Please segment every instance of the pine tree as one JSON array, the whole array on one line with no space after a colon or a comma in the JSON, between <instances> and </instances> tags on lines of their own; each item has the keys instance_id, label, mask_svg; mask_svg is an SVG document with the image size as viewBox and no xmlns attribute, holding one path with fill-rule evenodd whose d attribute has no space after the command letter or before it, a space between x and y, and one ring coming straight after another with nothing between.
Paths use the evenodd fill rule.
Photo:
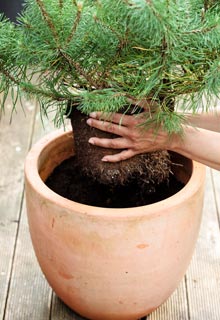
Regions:
<instances>
[{"instance_id":1,"label":"pine tree","mask_svg":"<svg viewBox=\"0 0 220 320\"><path fill-rule=\"evenodd\" d=\"M26 0L24 10L16 25L1 16L0 29L0 92L3 92L2 109L7 96L10 91L15 108L18 96L25 94L38 100L42 114L47 115L51 110L55 110L54 124L61 125L68 111L67 105L69 101L84 113L88 114L93 111L116 112L124 106L130 104L131 98L137 100L149 98L158 105L157 111L142 124L147 127L153 123L155 127L161 125L170 133L181 133L181 124L184 118L174 111L174 106L180 102L183 110L196 112L198 107L202 105L206 110L212 106L211 99L219 94L220 79L220 3L216 0L79 0Z\"/></svg>"},{"instance_id":2,"label":"pine tree","mask_svg":"<svg viewBox=\"0 0 220 320\"><path fill-rule=\"evenodd\" d=\"M174 112L170 113L170 105L173 100L181 99L181 103L187 108L195 111L205 94L209 102L213 94L218 95L220 83L220 21L220 6L219 1L199 0L180 1L176 0L107 0L103 1L81 0L26 0L24 13L20 16L18 25L11 24L7 19L1 18L0 29L0 54L1 90L6 96L10 88L16 88L18 94L23 92L37 98L44 112L53 107L58 111L55 120L56 124L61 123L65 112L66 102L70 100L76 100L80 103L80 107L84 112L88 113L94 110L101 110L109 112L116 111L127 102L127 97L134 97L138 99L149 97L157 101L160 106L155 120L164 123L165 128L169 131L177 130L177 117Z\"/></svg>"}]
</instances>

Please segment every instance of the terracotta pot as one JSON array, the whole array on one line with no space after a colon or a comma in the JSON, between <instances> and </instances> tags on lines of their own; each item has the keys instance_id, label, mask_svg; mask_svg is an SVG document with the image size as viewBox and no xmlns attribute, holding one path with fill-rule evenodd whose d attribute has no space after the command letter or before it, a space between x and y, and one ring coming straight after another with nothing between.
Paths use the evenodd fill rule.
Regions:
<instances>
[{"instance_id":1,"label":"terracotta pot","mask_svg":"<svg viewBox=\"0 0 220 320\"><path fill-rule=\"evenodd\" d=\"M205 170L203 166L179 155L174 155L175 162L182 163L182 166L173 166L174 174L186 184L182 190L165 200L146 206L123 209L110 209L85 205L68 200L51 191L44 183L46 179L57 165L74 154L71 132L62 133L58 131L47 136L37 143L28 154L25 167L26 181L26 199L30 231L36 255L43 272L49 283L56 293L67 305L86 318L100 320L130 320L137 319L151 312L160 305L168 298L178 285L185 273L193 252L200 225L203 197Z\"/></svg>"}]
</instances>

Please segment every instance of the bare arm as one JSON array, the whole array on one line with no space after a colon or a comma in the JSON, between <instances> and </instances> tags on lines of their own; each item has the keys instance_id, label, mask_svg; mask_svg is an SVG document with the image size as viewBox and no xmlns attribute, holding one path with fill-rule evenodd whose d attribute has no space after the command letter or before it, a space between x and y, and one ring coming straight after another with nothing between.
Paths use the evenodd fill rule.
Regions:
<instances>
[{"instance_id":1,"label":"bare arm","mask_svg":"<svg viewBox=\"0 0 220 320\"><path fill-rule=\"evenodd\" d=\"M216 114L210 115L203 114L194 116L195 115L189 115L189 124L193 125L183 126L184 133L183 138L177 135L169 139L166 132L161 130L155 135L152 130L141 130L137 126L142 120L137 117L118 114L114 114L111 120L114 123L105 122L107 121L98 120L101 115L100 113L93 113L88 121L88 124L101 130L114 133L120 137L113 139L101 139L93 137L89 141L89 142L98 146L125 150L114 155L105 156L101 161L116 162L127 159L137 154L163 149L174 151L186 156L189 158L200 162L215 169L220 170L220 134L219 123L220 117L215 115ZM199 126L211 129L210 130L194 127L197 126L200 118Z\"/></svg>"},{"instance_id":2,"label":"bare arm","mask_svg":"<svg viewBox=\"0 0 220 320\"><path fill-rule=\"evenodd\" d=\"M215 169L220 170L220 132L216 132L209 130L199 128L189 127L184 127L184 135L182 139L179 137L175 137L171 144L168 147L168 149L179 153L193 160L195 160Z\"/></svg>"},{"instance_id":3,"label":"bare arm","mask_svg":"<svg viewBox=\"0 0 220 320\"><path fill-rule=\"evenodd\" d=\"M220 132L220 108L216 108L216 109L209 112L210 113L206 113L188 114L186 117L190 125L200 128L217 132Z\"/></svg>"}]
</instances>

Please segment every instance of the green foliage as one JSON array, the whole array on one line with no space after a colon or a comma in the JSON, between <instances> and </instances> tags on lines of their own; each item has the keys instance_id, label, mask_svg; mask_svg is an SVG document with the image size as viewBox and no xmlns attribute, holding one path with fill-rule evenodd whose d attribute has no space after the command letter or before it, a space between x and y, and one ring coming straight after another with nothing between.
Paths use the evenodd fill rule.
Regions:
<instances>
[{"instance_id":1,"label":"green foliage","mask_svg":"<svg viewBox=\"0 0 220 320\"><path fill-rule=\"evenodd\" d=\"M3 92L2 107L10 89L15 106L17 99L22 93L37 99L40 104L42 113L46 115L52 110L56 110L54 120L56 125L60 125L65 117L67 102L71 101L87 114L95 110L110 112L117 111L132 98L138 100L148 97L157 102L159 107L152 120L145 122L146 127L152 123L163 124L168 133L179 132L182 120L173 110L173 103L181 101L182 107L186 110L196 111L204 96L207 97L206 109L211 106L211 96L219 96L220 80L220 1L208 0L89 0L26 0L25 7L17 26L1 16L0 25L0 92Z\"/></svg>"}]
</instances>

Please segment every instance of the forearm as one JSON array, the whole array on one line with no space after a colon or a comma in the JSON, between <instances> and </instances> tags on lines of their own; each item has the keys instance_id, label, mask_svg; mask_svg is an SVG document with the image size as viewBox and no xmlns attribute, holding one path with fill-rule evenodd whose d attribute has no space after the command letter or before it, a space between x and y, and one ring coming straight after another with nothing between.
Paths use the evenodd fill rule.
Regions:
<instances>
[{"instance_id":1,"label":"forearm","mask_svg":"<svg viewBox=\"0 0 220 320\"><path fill-rule=\"evenodd\" d=\"M188 124L193 126L196 127L217 132L220 132L220 111L218 107L216 110L212 110L211 112L207 113L187 114L186 117Z\"/></svg>"},{"instance_id":2,"label":"forearm","mask_svg":"<svg viewBox=\"0 0 220 320\"><path fill-rule=\"evenodd\" d=\"M184 136L182 137L177 136L173 139L171 144L169 145L169 149L173 151L177 152L189 158L197 161L202 163L215 169L220 170L220 133L198 128L188 126L184 126Z\"/></svg>"}]
</instances>

